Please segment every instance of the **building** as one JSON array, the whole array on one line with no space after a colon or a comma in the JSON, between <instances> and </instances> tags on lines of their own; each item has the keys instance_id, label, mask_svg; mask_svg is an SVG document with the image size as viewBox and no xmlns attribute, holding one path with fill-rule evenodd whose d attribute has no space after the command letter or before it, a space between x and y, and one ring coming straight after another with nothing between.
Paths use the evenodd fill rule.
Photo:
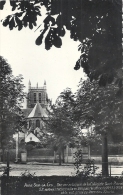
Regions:
<instances>
[{"instance_id":1,"label":"building","mask_svg":"<svg viewBox=\"0 0 123 195\"><path fill-rule=\"evenodd\" d=\"M40 141L40 139L46 132L45 124L45 120L47 120L48 116L48 112L47 108L48 104L48 98L46 86L46 81L44 81L44 83L43 87L38 87L38 82L36 87L32 87L31 84L30 80L28 86L27 103L27 108L22 110L25 117L27 121L27 130L25 133L25 135L26 142L33 141L35 142L36 138L37 137ZM26 139L27 135L30 140L28 139Z\"/></svg>"},{"instance_id":2,"label":"building","mask_svg":"<svg viewBox=\"0 0 123 195\"><path fill-rule=\"evenodd\" d=\"M35 105L38 101L42 107L42 108L46 108L48 104L48 98L46 86L46 81L44 81L44 86L42 87L38 87L38 82L36 87L31 87L31 83L29 80L28 88L27 103L27 108L34 108Z\"/></svg>"},{"instance_id":3,"label":"building","mask_svg":"<svg viewBox=\"0 0 123 195\"><path fill-rule=\"evenodd\" d=\"M46 81L44 81L44 83L43 87L38 87L38 82L36 87L31 87L31 83L30 80L28 86L27 103L27 108L25 109L23 109L24 114L27 119L29 129L30 127L34 128L39 127L37 128L42 128L42 118L47 118L48 116L47 114L48 98L46 86Z\"/></svg>"}]
</instances>

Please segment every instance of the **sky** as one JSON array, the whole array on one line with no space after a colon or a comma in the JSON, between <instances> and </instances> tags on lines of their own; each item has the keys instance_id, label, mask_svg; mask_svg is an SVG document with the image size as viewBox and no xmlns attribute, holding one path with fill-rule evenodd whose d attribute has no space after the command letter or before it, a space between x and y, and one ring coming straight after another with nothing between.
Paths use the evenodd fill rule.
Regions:
<instances>
[{"instance_id":1,"label":"sky","mask_svg":"<svg viewBox=\"0 0 123 195\"><path fill-rule=\"evenodd\" d=\"M37 27L32 30L25 28L20 31L18 29L14 29L10 31L8 26L4 28L0 22L0 55L4 57L8 62L11 66L13 71L13 75L16 76L22 74L24 79L23 82L25 86L25 92L28 92L28 85L29 79L31 82L31 86L36 88L37 82L39 87L43 86L45 79L47 86L47 90L48 96L54 103L56 99L63 90L68 87L72 89L74 93L77 89L80 78L86 78L82 68L77 71L74 70L75 62L79 59L80 53L78 49L79 42L76 42L70 39L70 34L68 30L66 34L62 39L62 43L63 43L61 48L56 48L53 46L49 51L45 50L45 45L37 46L35 43L36 38L40 35L40 28L36 30L39 24L42 23L43 18L39 17L37 23L38 23ZM4 18L8 14L12 13L8 2L4 9L5 10L0 11L0 20ZM26 100L22 106L26 107ZM45 8L43 11L45 16Z\"/></svg>"}]
</instances>

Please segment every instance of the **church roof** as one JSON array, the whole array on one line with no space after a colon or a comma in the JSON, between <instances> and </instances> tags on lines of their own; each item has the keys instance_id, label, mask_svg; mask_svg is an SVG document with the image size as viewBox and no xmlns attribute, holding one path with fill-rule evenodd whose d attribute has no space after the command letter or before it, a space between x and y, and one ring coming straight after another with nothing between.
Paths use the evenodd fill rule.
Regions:
<instances>
[{"instance_id":1,"label":"church roof","mask_svg":"<svg viewBox=\"0 0 123 195\"><path fill-rule=\"evenodd\" d=\"M22 109L22 111L25 117L27 118L31 112L32 110L32 108L25 108L27 109Z\"/></svg>"},{"instance_id":2,"label":"church roof","mask_svg":"<svg viewBox=\"0 0 123 195\"><path fill-rule=\"evenodd\" d=\"M33 118L36 117L34 118L40 117L38 118L43 117L48 117L48 116L44 108L43 109L39 102L37 102L35 106L32 110L28 117L29 118Z\"/></svg>"}]
</instances>

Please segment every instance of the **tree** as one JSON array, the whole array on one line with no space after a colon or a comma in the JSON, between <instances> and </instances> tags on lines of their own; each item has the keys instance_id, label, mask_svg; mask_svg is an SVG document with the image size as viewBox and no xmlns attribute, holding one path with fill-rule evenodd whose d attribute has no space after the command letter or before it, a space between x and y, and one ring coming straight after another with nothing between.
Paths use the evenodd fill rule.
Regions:
<instances>
[{"instance_id":1,"label":"tree","mask_svg":"<svg viewBox=\"0 0 123 195\"><path fill-rule=\"evenodd\" d=\"M74 140L74 138L77 134L78 133L77 130L78 130L76 125L74 121L73 122L73 117L72 108L70 104L71 102L74 103L74 97L70 89L66 89L65 91L60 94L60 95L57 99L55 105L52 105L51 112L50 110L49 115L46 125L47 123L47 128L48 128L50 133L52 133L52 145L58 150L59 154L59 165L61 165L61 154L62 154L64 158L64 147Z\"/></svg>"},{"instance_id":2,"label":"tree","mask_svg":"<svg viewBox=\"0 0 123 195\"><path fill-rule=\"evenodd\" d=\"M93 127L97 134L101 134L102 140L102 174L105 176L109 175L108 174L108 144L107 139L110 134L119 134L123 137L122 131L123 127L123 111L122 97L118 97L116 96L116 92L118 87L113 83L109 85L108 85L104 88L99 86L97 82L92 81L91 83L89 79L86 81L81 81L80 83L80 87L77 93L77 97L76 106L75 110L76 120L78 120L82 126L82 127L86 127L93 126Z\"/></svg>"},{"instance_id":3,"label":"tree","mask_svg":"<svg viewBox=\"0 0 123 195\"><path fill-rule=\"evenodd\" d=\"M25 120L22 113L21 108L21 104L25 96L23 91L24 87L25 86L21 83L23 79L21 75L14 77L12 74L12 70L10 66L4 58L0 56L0 141L2 150L4 151L5 148L9 148L9 141L15 131L20 130L25 123Z\"/></svg>"},{"instance_id":4,"label":"tree","mask_svg":"<svg viewBox=\"0 0 123 195\"><path fill-rule=\"evenodd\" d=\"M99 80L99 84L104 86L108 83L111 83L116 77L117 83L121 88L122 84L122 75L123 77L122 68L122 27L122 0L58 0L36 0L32 1L10 1L10 4L14 13L14 14L8 16L2 21L3 27L8 25L10 30L18 27L19 31L25 27L33 28L36 24L38 16L41 16L41 7L45 6L47 10L46 16L43 22L44 29L40 31L40 34L36 40L36 44L41 45L44 39L45 45L45 49L48 50L53 46L60 48L62 45L62 38L65 34L66 30L70 30L70 38L75 41L79 40L80 44L78 48L81 52L80 59L76 62L75 71L82 67L87 75L93 80L94 79ZM6 1L0 1L0 9L3 9Z\"/></svg>"}]
</instances>

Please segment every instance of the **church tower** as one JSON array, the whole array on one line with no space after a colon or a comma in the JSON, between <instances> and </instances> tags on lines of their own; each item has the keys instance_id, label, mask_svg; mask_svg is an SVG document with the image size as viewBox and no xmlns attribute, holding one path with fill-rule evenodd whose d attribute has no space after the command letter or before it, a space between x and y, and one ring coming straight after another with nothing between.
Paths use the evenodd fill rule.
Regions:
<instances>
[{"instance_id":1,"label":"church tower","mask_svg":"<svg viewBox=\"0 0 123 195\"><path fill-rule=\"evenodd\" d=\"M28 88L29 89L31 89L31 83L29 79Z\"/></svg>"},{"instance_id":2,"label":"church tower","mask_svg":"<svg viewBox=\"0 0 123 195\"><path fill-rule=\"evenodd\" d=\"M34 107L38 101L39 103L42 107L42 108L46 108L48 104L48 98L46 86L46 81L44 81L44 85L43 87L39 87L38 84L38 82L36 86L37 87L31 87L31 83L29 80L28 89L27 104L27 108L34 108Z\"/></svg>"}]
</instances>

